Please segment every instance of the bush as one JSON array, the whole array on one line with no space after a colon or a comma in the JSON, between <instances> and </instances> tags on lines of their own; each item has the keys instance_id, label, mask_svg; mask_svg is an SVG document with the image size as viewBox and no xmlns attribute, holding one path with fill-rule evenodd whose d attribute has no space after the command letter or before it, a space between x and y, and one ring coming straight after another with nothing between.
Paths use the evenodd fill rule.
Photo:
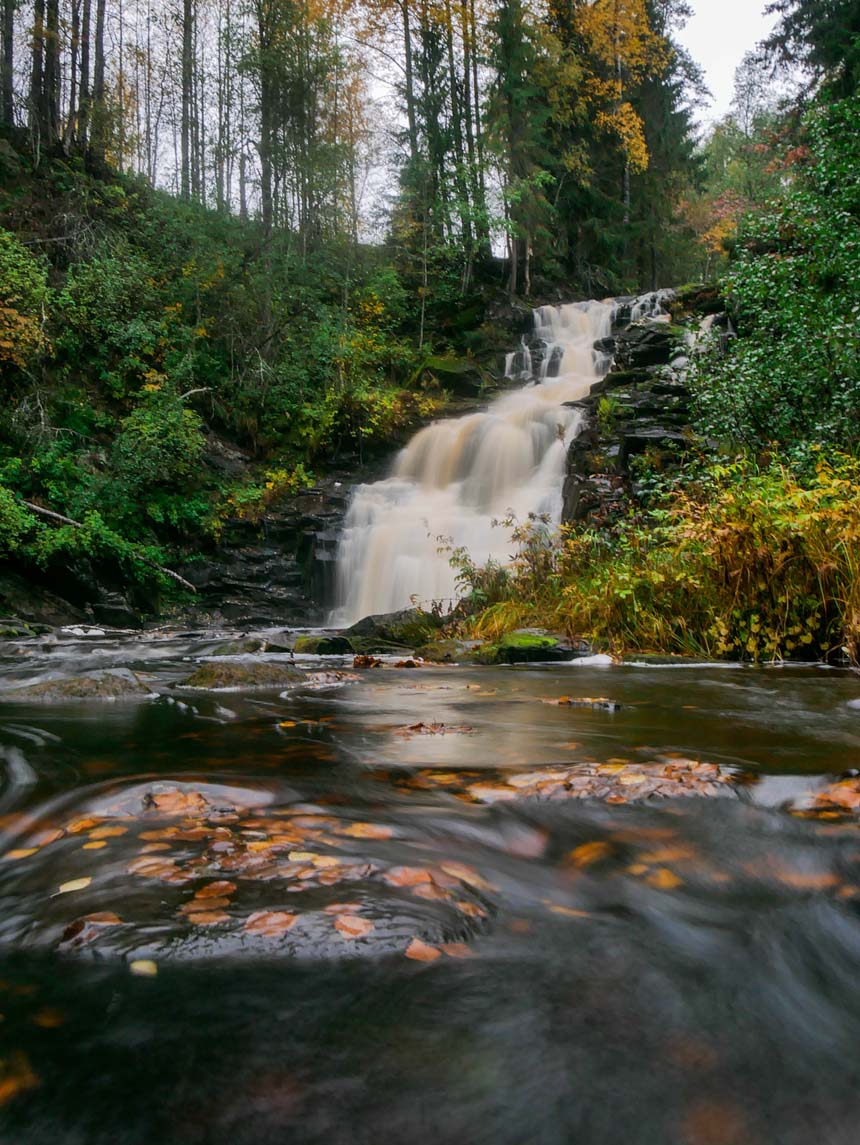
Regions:
<instances>
[{"instance_id":1,"label":"bush","mask_svg":"<svg viewBox=\"0 0 860 1145\"><path fill-rule=\"evenodd\" d=\"M45 267L37 261L15 236L0 228L0 369L4 364L24 369L48 346L44 325L49 294Z\"/></svg>"},{"instance_id":2,"label":"bush","mask_svg":"<svg viewBox=\"0 0 860 1145\"><path fill-rule=\"evenodd\" d=\"M195 412L183 407L177 396L159 393L150 395L121 424L121 431L114 442L113 465L122 482L131 490L158 489L177 490L181 487L195 484L199 466L205 447L202 420Z\"/></svg>"},{"instance_id":3,"label":"bush","mask_svg":"<svg viewBox=\"0 0 860 1145\"><path fill-rule=\"evenodd\" d=\"M860 439L860 302L856 293L860 274L860 192L856 175L860 160L860 99L817 109L806 124L814 162L783 201L744 222L739 233L734 264L723 285L740 334L723 357L718 342L699 359L694 375L700 426L707 435L753 446L774 442L784 446L804 442L827 443L850 446Z\"/></svg>"},{"instance_id":4,"label":"bush","mask_svg":"<svg viewBox=\"0 0 860 1145\"><path fill-rule=\"evenodd\" d=\"M860 656L860 460L840 453L828 459L821 453L813 476L803 481L777 460L761 470L748 460L712 467L701 480L674 494L647 515L626 519L612 533L590 528L568 530L555 537L532 524L518 530L519 551L500 603L471 623L478 634L498 636L499 631L529 622L565 630L571 637L587 639L619 652L632 650L728 657L755 661L826 657L845 647L856 662Z\"/></svg>"}]
</instances>

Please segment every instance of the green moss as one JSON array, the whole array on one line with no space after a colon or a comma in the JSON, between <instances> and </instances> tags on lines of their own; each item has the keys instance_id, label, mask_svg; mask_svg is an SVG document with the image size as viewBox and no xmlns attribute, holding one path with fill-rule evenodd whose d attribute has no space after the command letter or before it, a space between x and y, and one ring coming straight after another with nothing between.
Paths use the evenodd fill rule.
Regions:
<instances>
[{"instance_id":1,"label":"green moss","mask_svg":"<svg viewBox=\"0 0 860 1145\"><path fill-rule=\"evenodd\" d=\"M352 655L355 650L353 645L347 638L339 636L331 637L305 636L296 638L293 651L297 654L316 655Z\"/></svg>"}]
</instances>

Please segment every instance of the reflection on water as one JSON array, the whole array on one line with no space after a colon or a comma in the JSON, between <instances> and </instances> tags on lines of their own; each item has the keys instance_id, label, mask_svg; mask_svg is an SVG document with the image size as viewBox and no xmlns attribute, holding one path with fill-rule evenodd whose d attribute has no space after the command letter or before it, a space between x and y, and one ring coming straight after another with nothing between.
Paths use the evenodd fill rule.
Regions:
<instances>
[{"instance_id":1,"label":"reflection on water","mask_svg":"<svg viewBox=\"0 0 860 1145\"><path fill-rule=\"evenodd\" d=\"M860 1049L860 840L850 783L839 803L807 812L828 778L858 766L857 677L819 669L606 667L379 669L287 689L208 693L172 687L218 641L204 636L20 644L0 662L4 686L105 666L144 673L156 699L107 703L0 703L0 1141L5 1145L171 1145L396 1142L688 1145L853 1145L857 1138ZM722 798L640 801L655 768L692 768L701 760L727 780ZM598 776L601 799L575 799L551 787L561 771ZM484 802L482 794L538 774L543 797Z\"/></svg>"}]
</instances>

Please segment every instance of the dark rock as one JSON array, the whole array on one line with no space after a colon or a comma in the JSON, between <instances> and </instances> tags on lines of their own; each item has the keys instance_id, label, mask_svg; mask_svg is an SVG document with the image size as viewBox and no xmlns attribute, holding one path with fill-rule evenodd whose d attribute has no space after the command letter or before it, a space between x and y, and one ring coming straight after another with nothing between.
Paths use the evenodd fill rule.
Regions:
<instances>
[{"instance_id":1,"label":"dark rock","mask_svg":"<svg viewBox=\"0 0 860 1145\"><path fill-rule=\"evenodd\" d=\"M269 687L280 687L303 682L308 678L304 672L290 665L261 661L255 662L229 662L207 663L200 665L195 672L180 683L182 687L211 690Z\"/></svg>"},{"instance_id":2,"label":"dark rock","mask_svg":"<svg viewBox=\"0 0 860 1145\"><path fill-rule=\"evenodd\" d=\"M94 673L84 676L44 681L27 687L0 693L0 699L9 702L28 702L106 700L142 698L152 695L152 688L132 672L120 669Z\"/></svg>"},{"instance_id":3,"label":"dark rock","mask_svg":"<svg viewBox=\"0 0 860 1145\"><path fill-rule=\"evenodd\" d=\"M619 365L625 368L642 368L658 365L667 365L676 352L679 338L684 333L664 322L647 321L634 324L619 334L616 340L616 352Z\"/></svg>"},{"instance_id":4,"label":"dark rock","mask_svg":"<svg viewBox=\"0 0 860 1145\"><path fill-rule=\"evenodd\" d=\"M111 627L139 629L143 627L143 620L139 613L133 608L122 594L118 592L106 592L96 601L91 606L93 618L97 623Z\"/></svg>"},{"instance_id":5,"label":"dark rock","mask_svg":"<svg viewBox=\"0 0 860 1145\"><path fill-rule=\"evenodd\" d=\"M356 652L364 654L401 650L410 651L431 641L434 635L444 626L446 619L418 609L407 609L396 613L366 617L343 631L342 636L348 639Z\"/></svg>"},{"instance_id":6,"label":"dark rock","mask_svg":"<svg viewBox=\"0 0 860 1145\"><path fill-rule=\"evenodd\" d=\"M326 656L331 655L336 656L353 655L356 650L350 640L343 636L303 636L296 638L293 651L297 654L320 655Z\"/></svg>"},{"instance_id":7,"label":"dark rock","mask_svg":"<svg viewBox=\"0 0 860 1145\"><path fill-rule=\"evenodd\" d=\"M414 654L420 659L432 663L471 663L477 660L476 652L481 646L481 641L463 641L450 639L433 641L416 649Z\"/></svg>"},{"instance_id":8,"label":"dark rock","mask_svg":"<svg viewBox=\"0 0 860 1145\"><path fill-rule=\"evenodd\" d=\"M484 664L567 662L577 658L582 652L565 639L542 630L532 629L525 629L506 634L497 642L482 646L477 652L475 659Z\"/></svg>"},{"instance_id":9,"label":"dark rock","mask_svg":"<svg viewBox=\"0 0 860 1145\"><path fill-rule=\"evenodd\" d=\"M244 638L226 642L211 650L210 655L226 657L253 654L273 650L266 641L258 638Z\"/></svg>"}]
</instances>

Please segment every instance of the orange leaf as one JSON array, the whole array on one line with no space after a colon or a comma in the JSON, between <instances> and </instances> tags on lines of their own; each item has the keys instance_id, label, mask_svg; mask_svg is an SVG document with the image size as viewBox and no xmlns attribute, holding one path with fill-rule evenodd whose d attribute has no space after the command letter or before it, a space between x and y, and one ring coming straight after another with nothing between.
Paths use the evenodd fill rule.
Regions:
<instances>
[{"instance_id":1,"label":"orange leaf","mask_svg":"<svg viewBox=\"0 0 860 1145\"><path fill-rule=\"evenodd\" d=\"M271 937L279 936L287 932L297 920L298 916L289 912L275 911L258 911L251 915L244 924L246 933Z\"/></svg>"},{"instance_id":2,"label":"orange leaf","mask_svg":"<svg viewBox=\"0 0 860 1145\"><path fill-rule=\"evenodd\" d=\"M416 937L414 938L405 952L406 957L416 961L429 962L435 961L441 957L441 951L436 947L428 944Z\"/></svg>"},{"instance_id":3,"label":"orange leaf","mask_svg":"<svg viewBox=\"0 0 860 1145\"><path fill-rule=\"evenodd\" d=\"M344 938L355 939L364 937L374 929L374 925L371 920L350 914L336 916L334 926Z\"/></svg>"}]
</instances>

